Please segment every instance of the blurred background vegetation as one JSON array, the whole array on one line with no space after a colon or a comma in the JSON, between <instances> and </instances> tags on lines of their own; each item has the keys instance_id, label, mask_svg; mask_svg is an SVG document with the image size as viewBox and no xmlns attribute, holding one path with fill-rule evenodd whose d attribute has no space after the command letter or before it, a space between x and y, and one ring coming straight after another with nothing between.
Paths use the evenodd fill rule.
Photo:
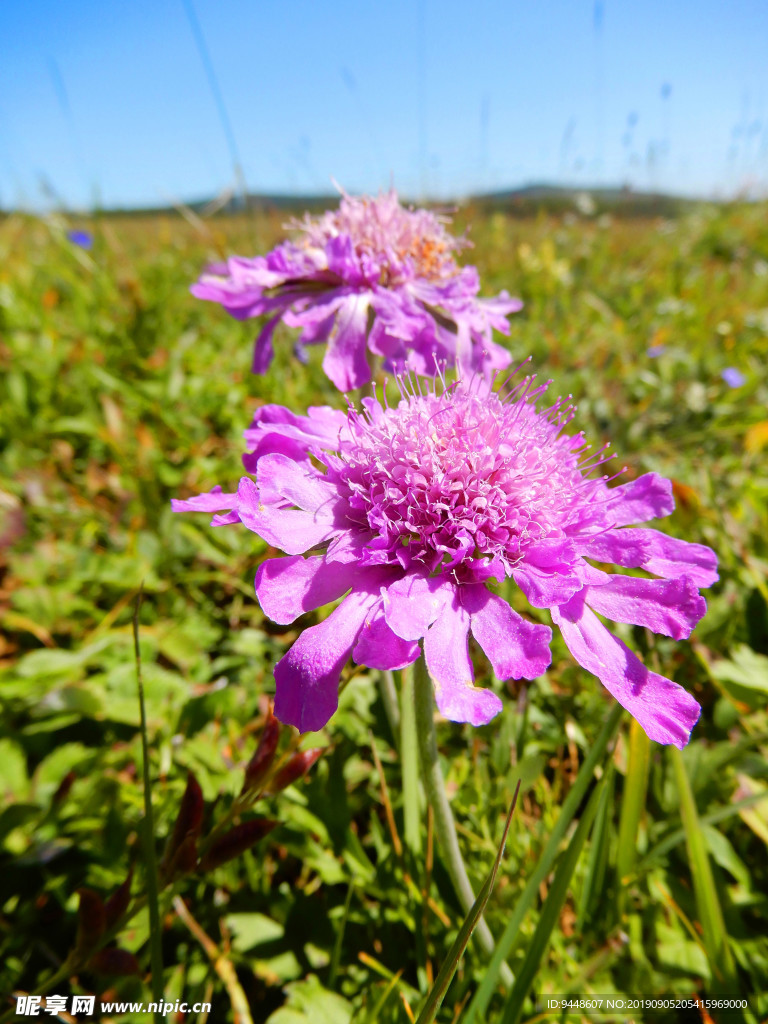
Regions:
<instances>
[{"instance_id":1,"label":"blurred background vegetation","mask_svg":"<svg viewBox=\"0 0 768 1024\"><path fill-rule=\"evenodd\" d=\"M246 529L210 530L206 516L172 516L170 498L237 483L242 431L258 404L344 404L320 370L321 350L300 367L287 331L276 337L277 360L267 378L249 374L253 330L187 293L205 263L230 254L263 252L282 236L286 212L267 209L202 220L193 210L131 218L5 217L0 229L0 993L38 992L83 936L82 887L108 899L132 872L133 893L146 891L140 737L131 618L143 582L140 628L158 858L176 817L190 770L201 784L207 829L231 808L266 720L274 664L311 616L288 629L265 621L253 594L253 575L268 548ZM678 504L668 531L715 548L722 578L708 595L709 612L688 644L627 627L618 629L655 668L686 686L704 707L681 766L657 744L644 753L624 720L614 752L599 772L603 795L522 1010L536 1018L536 997L573 992L688 996L718 990L753 997L758 1019L768 1017L768 791L768 473L768 218L765 204L698 205L630 218L589 201L513 213L503 205L460 209L455 227L468 229L486 295L506 287L526 304L513 319L509 347L578 404L577 422L596 446L608 440L632 475L653 469L673 479ZM437 853L428 841L418 859L404 849L401 767L373 672L356 671L328 728L305 744L325 751L304 779L259 802L258 812L281 823L242 857L177 879L160 897L165 990L169 999L212 1000L211 1021L328 1022L408 1020L416 1012L464 918ZM521 797L486 918L495 936L501 935L545 850L563 804L611 706L598 681L577 668L557 637L551 670L537 682L503 687L505 712L485 728L442 724L438 736L464 856L477 890L491 867L514 786L522 778ZM116 938L132 959L92 961L53 991L150 1000L147 912L141 908ZM461 1021L489 967L471 942L437 1019ZM508 963L518 974L554 880L548 870L525 916ZM512 1020L504 987L495 983L478 1021ZM91 233L88 249L69 239L72 228ZM696 818L683 806L687 778Z\"/></svg>"}]
</instances>

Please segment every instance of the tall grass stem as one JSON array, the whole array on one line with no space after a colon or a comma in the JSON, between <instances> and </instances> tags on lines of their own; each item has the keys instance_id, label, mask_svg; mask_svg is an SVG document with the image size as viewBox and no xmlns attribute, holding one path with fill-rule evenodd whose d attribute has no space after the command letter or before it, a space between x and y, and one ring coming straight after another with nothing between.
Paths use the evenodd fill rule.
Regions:
<instances>
[{"instance_id":1,"label":"tall grass stem","mask_svg":"<svg viewBox=\"0 0 768 1024\"><path fill-rule=\"evenodd\" d=\"M133 618L133 631L140 718L140 725L142 749L144 801L145 813L142 832L144 841L146 878L150 931L151 982L153 1002L164 1005L163 969L159 904L159 879L155 845L147 728L139 637L139 614L143 597L143 585L137 596ZM160 1024L164 1019L162 1013L156 1012L154 1016L156 1024Z\"/></svg>"},{"instance_id":2,"label":"tall grass stem","mask_svg":"<svg viewBox=\"0 0 768 1024\"><path fill-rule=\"evenodd\" d=\"M412 676L415 713L415 722L422 774L428 801L433 810L435 833L445 865L465 914L469 914L475 902L475 896L461 855L455 823L447 796L438 754L434 718L433 686L422 654L415 663ZM486 922L481 917L476 924L476 933L481 947L487 955L492 956L495 949L494 939ZM512 977L506 965L502 965L501 974L511 984Z\"/></svg>"}]
</instances>

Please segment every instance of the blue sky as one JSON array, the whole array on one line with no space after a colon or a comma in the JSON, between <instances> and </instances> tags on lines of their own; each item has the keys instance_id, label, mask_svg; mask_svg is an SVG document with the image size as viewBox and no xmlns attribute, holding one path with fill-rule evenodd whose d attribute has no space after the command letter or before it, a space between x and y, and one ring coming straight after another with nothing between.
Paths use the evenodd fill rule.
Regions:
<instances>
[{"instance_id":1,"label":"blue sky","mask_svg":"<svg viewBox=\"0 0 768 1024\"><path fill-rule=\"evenodd\" d=\"M56 200L74 206L152 205L215 195L234 181L232 150L185 5L191 2L202 33L249 190L284 193L328 193L334 177L349 191L377 191L393 182L405 196L447 198L541 181L574 184L622 184L699 195L725 195L768 187L768 4L763 0L594 0L439 0L121 0L6 0L0 6L0 206L42 207Z\"/></svg>"}]
</instances>

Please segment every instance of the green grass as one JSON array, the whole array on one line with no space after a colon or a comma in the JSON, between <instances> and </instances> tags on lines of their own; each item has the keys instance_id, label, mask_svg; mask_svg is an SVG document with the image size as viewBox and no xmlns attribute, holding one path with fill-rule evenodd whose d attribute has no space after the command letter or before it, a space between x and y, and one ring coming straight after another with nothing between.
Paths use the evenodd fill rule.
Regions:
<instances>
[{"instance_id":1,"label":"green grass","mask_svg":"<svg viewBox=\"0 0 768 1024\"><path fill-rule=\"evenodd\" d=\"M205 516L172 516L169 499L238 481L241 431L258 403L343 405L320 369L320 351L305 370L292 360L288 332L276 338L277 361L266 379L249 374L254 323L240 324L187 292L204 263L231 252L262 252L280 237L282 214L196 223L168 217L93 220L94 248L86 254L66 241L66 220L7 217L0 225L0 993L41 991L52 975L61 979L52 991L151 1001L150 950L142 840L144 797L131 616L143 581L140 638L158 862L192 770L206 804L193 844L229 822L273 692L272 668L297 632L265 621L252 593L253 574L267 546L245 529L210 530ZM624 720L600 794L592 787L579 804L551 868L530 900L507 963L519 981L513 993L488 982L484 1022L533 1018L536 997L554 994L751 995L758 1020L767 1015L768 904L768 793L768 382L768 207L699 207L675 220L578 219L570 214L515 221L502 213L460 212L487 295L504 286L525 300L507 344L578 404L577 425L596 446L608 440L633 475L653 469L673 479L678 507L667 530L715 548L722 578L708 595L709 612L687 644L628 627L617 630L655 669L685 685L703 705L703 717L681 759L634 739ZM162 983L168 1000L213 1001L212 1021L228 1021L247 1004L253 1021L403 1021L418 1014L464 920L423 815L420 847L413 839L414 779L404 788L400 759L374 674L360 671L342 693L340 711L310 745L328 748L304 780L255 804L257 814L281 823L249 850L203 872L161 871ZM523 782L503 861L483 916L500 939L556 830L561 808L610 711L611 700L555 639L551 671L528 687L505 688L505 713L483 729L441 724L437 736L464 859L476 893L489 876L517 779ZM447 1024L466 1013L488 972L487 958L471 940L436 1019ZM78 889L87 888L106 901L132 872L130 918L84 920ZM67 961L88 927L130 953ZM747 384L732 391L719 376L730 365L744 373ZM384 790L371 748L373 732L387 785ZM189 911L180 917L171 901L178 894Z\"/></svg>"}]
</instances>

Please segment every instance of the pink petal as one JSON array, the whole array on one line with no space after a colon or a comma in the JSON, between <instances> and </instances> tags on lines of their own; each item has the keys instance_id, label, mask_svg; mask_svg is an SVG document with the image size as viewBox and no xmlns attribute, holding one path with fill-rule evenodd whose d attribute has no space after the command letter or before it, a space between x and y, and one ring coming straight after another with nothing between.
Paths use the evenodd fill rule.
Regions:
<instances>
[{"instance_id":1,"label":"pink petal","mask_svg":"<svg viewBox=\"0 0 768 1024\"><path fill-rule=\"evenodd\" d=\"M281 318L281 312L267 321L255 341L252 365L252 372L257 375L266 374L274 357L274 351L272 345L272 338L276 327Z\"/></svg>"},{"instance_id":2,"label":"pink petal","mask_svg":"<svg viewBox=\"0 0 768 1024\"><path fill-rule=\"evenodd\" d=\"M424 651L429 673L433 681L438 709L449 720L483 726L502 710L502 701L492 690L477 688L473 685L473 669L468 650L469 614L456 603L445 607L441 615L429 629L424 640Z\"/></svg>"},{"instance_id":3,"label":"pink petal","mask_svg":"<svg viewBox=\"0 0 768 1024\"><path fill-rule=\"evenodd\" d=\"M491 663L495 675L501 680L526 678L534 679L543 674L551 663L551 653L549 647L553 631L547 626L530 623L511 608L507 602L481 585L461 587L460 593L463 606L470 614L472 632Z\"/></svg>"},{"instance_id":4,"label":"pink petal","mask_svg":"<svg viewBox=\"0 0 768 1024\"><path fill-rule=\"evenodd\" d=\"M577 573L572 569L566 574L559 573L556 569L552 570L543 569L523 563L512 569L512 576L533 607L547 608L564 603L581 589L583 585Z\"/></svg>"},{"instance_id":5,"label":"pink petal","mask_svg":"<svg viewBox=\"0 0 768 1024\"><path fill-rule=\"evenodd\" d=\"M368 616L360 632L357 644L352 653L355 662L378 670L393 670L400 669L416 661L420 654L420 649L418 643L403 640L393 632L387 624L380 606Z\"/></svg>"},{"instance_id":6,"label":"pink petal","mask_svg":"<svg viewBox=\"0 0 768 1024\"><path fill-rule=\"evenodd\" d=\"M345 392L361 386L370 380L370 369L366 356L366 343L369 297L367 294L358 294L351 297L341 306L337 315L336 330L329 340L323 362L323 368L326 374L339 389Z\"/></svg>"},{"instance_id":7,"label":"pink petal","mask_svg":"<svg viewBox=\"0 0 768 1024\"><path fill-rule=\"evenodd\" d=\"M699 594L696 585L686 577L673 580L652 580L616 575L607 584L585 589L585 601L592 609L616 622L624 622L647 627L655 632L677 639L687 638L706 612L706 602Z\"/></svg>"},{"instance_id":8,"label":"pink petal","mask_svg":"<svg viewBox=\"0 0 768 1024\"><path fill-rule=\"evenodd\" d=\"M295 726L301 732L314 731L323 728L338 707L338 685L341 671L354 647L367 613L379 598L379 594L363 591L350 594L329 617L317 625L304 630L285 656L275 666L274 674L276 683L275 715L283 723Z\"/></svg>"},{"instance_id":9,"label":"pink petal","mask_svg":"<svg viewBox=\"0 0 768 1024\"><path fill-rule=\"evenodd\" d=\"M281 453L264 454L259 460L257 467L257 480L260 498L263 503L276 503L283 499L304 511L313 513L317 519L333 520L333 510L338 494L337 488L309 463L304 461L298 462Z\"/></svg>"},{"instance_id":10,"label":"pink petal","mask_svg":"<svg viewBox=\"0 0 768 1024\"><path fill-rule=\"evenodd\" d=\"M279 405L265 405L256 410L252 423L244 432L244 437L247 444L257 448L266 436L275 434L299 442L304 449L312 447L335 448L340 432L346 425L348 419L345 413L327 406L309 408L306 416L298 415Z\"/></svg>"},{"instance_id":11,"label":"pink petal","mask_svg":"<svg viewBox=\"0 0 768 1024\"><path fill-rule=\"evenodd\" d=\"M263 504L260 500L258 489L250 478L243 477L238 488L238 511L242 522L270 544L292 555L300 554L330 538L336 532L332 522L326 519L318 519L314 514L303 511L297 511Z\"/></svg>"},{"instance_id":12,"label":"pink petal","mask_svg":"<svg viewBox=\"0 0 768 1024\"><path fill-rule=\"evenodd\" d=\"M182 500L178 499L171 499L172 510L176 512L191 511L214 512L226 509L233 509L237 504L237 494L223 492L220 485L215 485L211 491Z\"/></svg>"},{"instance_id":13,"label":"pink petal","mask_svg":"<svg viewBox=\"0 0 768 1024\"><path fill-rule=\"evenodd\" d=\"M610 498L606 507L606 518L616 526L626 526L669 515L674 509L671 481L654 473L648 473L632 481L609 490Z\"/></svg>"},{"instance_id":14,"label":"pink petal","mask_svg":"<svg viewBox=\"0 0 768 1024\"><path fill-rule=\"evenodd\" d=\"M649 554L649 545L642 535L647 531L641 529L626 528L622 529L612 529L592 537L580 538L577 545L580 554L598 561L633 568L641 567Z\"/></svg>"},{"instance_id":15,"label":"pink petal","mask_svg":"<svg viewBox=\"0 0 768 1024\"><path fill-rule=\"evenodd\" d=\"M326 556L295 556L269 559L260 566L256 574L255 583L256 594L264 612L271 620L281 624L288 624L294 621L298 616L335 600L352 587L359 571L356 565L328 561Z\"/></svg>"},{"instance_id":16,"label":"pink petal","mask_svg":"<svg viewBox=\"0 0 768 1024\"><path fill-rule=\"evenodd\" d=\"M699 717L701 709L695 699L676 683L647 669L621 641L606 629L585 605L582 595L577 595L567 605L552 609L553 620L559 627L566 644L578 663L598 677L619 703L633 715L651 739L663 744L673 744L681 749L688 743L691 731Z\"/></svg>"},{"instance_id":17,"label":"pink petal","mask_svg":"<svg viewBox=\"0 0 768 1024\"><path fill-rule=\"evenodd\" d=\"M648 545L649 556L643 564L643 568L652 573L667 578L686 576L699 587L708 587L719 579L717 568L718 561L715 552L707 546L675 538L653 529L638 529L637 533L641 534Z\"/></svg>"},{"instance_id":18,"label":"pink petal","mask_svg":"<svg viewBox=\"0 0 768 1024\"><path fill-rule=\"evenodd\" d=\"M641 567L656 575L671 580L685 575L700 587L707 587L718 580L716 553L706 546L672 537L651 528L626 528L611 530L592 538L578 541L579 552L590 558L631 568Z\"/></svg>"},{"instance_id":19,"label":"pink petal","mask_svg":"<svg viewBox=\"0 0 768 1024\"><path fill-rule=\"evenodd\" d=\"M452 599L455 587L450 581L437 577L430 578L416 575L408 575L389 586L384 593L384 612L388 626L404 640L417 640L425 635L429 627L441 613L444 608Z\"/></svg>"}]
</instances>

